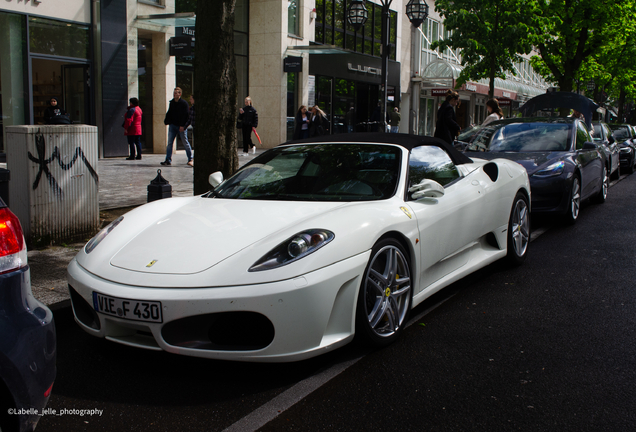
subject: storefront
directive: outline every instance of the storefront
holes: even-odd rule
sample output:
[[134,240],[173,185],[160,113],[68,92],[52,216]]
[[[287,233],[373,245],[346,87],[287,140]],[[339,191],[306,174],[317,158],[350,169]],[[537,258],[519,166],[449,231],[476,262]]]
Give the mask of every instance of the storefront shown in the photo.
[[0,118],[2,122],[2,134],[0,138],[0,148],[3,152],[7,126],[26,124],[44,124],[44,113],[52,97],[57,97],[73,123],[95,124],[91,87],[92,65],[91,2],[86,0],[65,0],[63,9],[57,2],[44,0],[37,2],[25,2],[7,0],[0,7],[0,37],[3,42],[0,46]]
[[[345,54],[309,54],[309,93],[308,106],[316,104],[326,113],[331,123],[331,133],[342,133],[347,131],[344,119],[346,113],[353,107],[355,124],[354,131],[359,132],[377,130],[377,122],[382,121],[378,109],[382,97],[381,90],[381,79],[382,71],[380,58],[351,53]],[[393,61],[389,61],[387,96],[387,109],[391,109],[395,106],[399,106],[400,84],[400,63]]]

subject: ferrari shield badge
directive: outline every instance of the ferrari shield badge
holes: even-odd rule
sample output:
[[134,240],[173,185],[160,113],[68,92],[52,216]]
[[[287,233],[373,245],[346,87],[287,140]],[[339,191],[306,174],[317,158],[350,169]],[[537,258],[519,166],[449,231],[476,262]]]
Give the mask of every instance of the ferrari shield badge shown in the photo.
[[410,211],[407,207],[402,206],[402,207],[399,208],[411,219],[412,219],[412,215]]

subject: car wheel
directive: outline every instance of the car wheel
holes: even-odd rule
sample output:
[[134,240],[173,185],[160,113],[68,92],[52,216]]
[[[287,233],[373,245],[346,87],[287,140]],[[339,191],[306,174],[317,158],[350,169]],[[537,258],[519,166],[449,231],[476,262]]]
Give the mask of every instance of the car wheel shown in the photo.
[[366,267],[361,285],[357,303],[356,316],[356,335],[363,343],[376,347],[384,346],[393,342],[397,338],[404,328],[411,303],[412,287],[411,273],[407,255],[400,243],[392,239],[386,239],[380,241],[373,247],[370,260]]
[[579,177],[575,175],[572,182],[569,201],[565,216],[566,222],[571,225],[575,223],[578,218],[580,209],[581,201],[581,194],[580,181]]
[[606,200],[607,195],[609,187],[609,178],[607,174],[607,167],[606,169],[604,166],[602,176],[603,174],[601,188],[598,193],[594,198],[594,202],[599,203],[604,203]]
[[515,265],[521,265],[525,260],[530,238],[530,215],[528,201],[527,197],[522,193],[518,192],[514,201],[509,219],[507,241],[507,258],[510,264]]

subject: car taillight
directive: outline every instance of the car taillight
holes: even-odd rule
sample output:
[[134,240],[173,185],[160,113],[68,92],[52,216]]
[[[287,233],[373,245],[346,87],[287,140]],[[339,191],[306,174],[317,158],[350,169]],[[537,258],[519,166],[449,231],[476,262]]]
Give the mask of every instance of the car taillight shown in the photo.
[[27,252],[23,234],[19,220],[7,207],[0,209],[0,274],[15,270],[23,267],[27,265]]

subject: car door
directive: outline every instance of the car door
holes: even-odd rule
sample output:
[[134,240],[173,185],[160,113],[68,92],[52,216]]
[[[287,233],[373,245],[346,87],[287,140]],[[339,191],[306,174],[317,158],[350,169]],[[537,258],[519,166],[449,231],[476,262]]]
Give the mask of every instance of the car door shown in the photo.
[[601,157],[597,148],[591,149],[584,149],[584,143],[593,141],[587,129],[582,122],[578,121],[575,123],[576,133],[575,138],[576,154],[576,158],[582,173],[581,178],[582,196],[583,200],[598,191],[602,183],[602,173],[603,165]]
[[467,263],[471,252],[471,247],[481,235],[483,230],[485,209],[483,207],[484,185],[487,177],[481,169],[462,178],[448,155],[441,148],[433,146],[423,146],[412,149],[409,164],[409,187],[418,184],[424,179],[434,180],[444,186],[444,195],[437,198],[424,198],[413,200],[409,192],[408,204],[414,213],[418,224],[421,254],[419,267],[420,285],[413,290],[417,293],[443,277],[455,271]]

